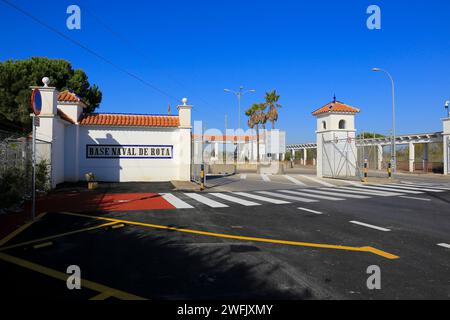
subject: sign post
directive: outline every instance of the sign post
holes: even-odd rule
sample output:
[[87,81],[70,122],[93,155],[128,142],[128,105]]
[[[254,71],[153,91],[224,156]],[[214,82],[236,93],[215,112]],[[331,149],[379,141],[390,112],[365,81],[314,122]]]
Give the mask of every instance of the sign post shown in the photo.
[[31,99],[31,104],[33,112],[32,117],[32,177],[32,219],[34,222],[36,215],[36,129],[40,124],[39,117],[38,117],[41,112],[42,106],[42,97],[39,89],[33,89]]

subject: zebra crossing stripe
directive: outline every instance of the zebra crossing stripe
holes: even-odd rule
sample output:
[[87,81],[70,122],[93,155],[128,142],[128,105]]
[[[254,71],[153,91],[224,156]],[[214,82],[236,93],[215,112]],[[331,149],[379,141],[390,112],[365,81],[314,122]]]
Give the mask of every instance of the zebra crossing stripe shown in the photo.
[[160,194],[164,200],[165,200],[178,209],[192,209],[193,207],[172,194],[168,193],[163,193],[161,194]]
[[320,179],[311,176],[305,175],[299,175],[304,178],[312,181],[324,186],[329,187],[334,187],[336,186],[332,184],[324,181]]
[[309,199],[295,196],[292,196],[284,194],[274,192],[262,191],[257,192],[260,194],[263,194],[279,198],[296,201],[310,203],[314,202],[318,202],[318,200]]
[[432,199],[424,198],[411,197],[407,196],[400,196],[400,198],[408,199],[413,200],[425,201],[430,202],[431,200]]
[[400,193],[390,192],[380,191],[363,189],[359,187],[342,187],[338,188],[323,188],[326,190],[330,190],[335,191],[344,189],[347,192],[365,195],[376,196],[388,197],[395,196],[400,196],[405,195]]
[[229,207],[229,206],[219,202],[213,200],[201,195],[194,193],[185,193],[185,195],[201,203],[213,208],[224,208]]
[[423,192],[407,190],[401,190],[393,188],[390,188],[378,186],[371,186],[365,185],[357,188],[376,190],[389,191],[405,193],[410,194],[423,194]]
[[345,193],[341,192],[337,192],[339,190],[336,190],[336,192],[333,192],[324,191],[316,189],[300,189],[304,192],[310,193],[314,193],[326,195],[342,197],[346,198],[361,199],[368,199],[372,197],[367,196],[352,194]]
[[232,202],[240,204],[244,206],[257,206],[261,205],[261,204],[246,200],[231,196],[226,194],[218,193],[210,193],[210,195]]
[[338,201],[342,201],[346,199],[327,196],[315,194],[309,194],[301,192],[288,190],[280,190],[280,192],[287,193],[294,195],[303,196],[325,200]]
[[446,187],[442,185],[440,185],[429,183],[421,183],[423,184],[414,183],[406,181],[401,181],[401,183],[402,183],[413,186],[418,187],[424,187],[437,189],[442,190],[450,190],[450,188]]
[[270,203],[275,204],[288,204],[291,203],[287,201],[270,198],[256,195],[248,193],[242,192],[234,192],[234,194],[245,197]]
[[266,182],[270,182],[272,180],[267,176],[269,175],[263,174],[261,174],[262,179]]
[[296,179],[295,178],[288,175],[284,175],[285,178],[297,185],[306,186],[306,184]]
[[399,189],[414,190],[420,191],[435,192],[444,192],[444,190],[432,189],[421,187],[415,187],[402,185],[394,184],[388,184],[384,185],[381,185],[387,187],[391,187],[391,186]]
[[363,184],[359,182],[348,180],[341,180],[339,181],[343,181],[343,182],[353,186],[362,186]]

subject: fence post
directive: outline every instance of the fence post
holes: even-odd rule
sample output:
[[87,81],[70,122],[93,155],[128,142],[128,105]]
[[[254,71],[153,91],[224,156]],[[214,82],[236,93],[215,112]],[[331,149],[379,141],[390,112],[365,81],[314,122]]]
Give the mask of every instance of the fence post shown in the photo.
[[368,181],[368,159],[365,159],[364,166],[364,177],[363,181],[367,183]]
[[388,178],[391,179],[392,177],[392,162],[389,162],[388,165]]
[[201,166],[201,188],[200,186],[201,191],[205,190],[206,179],[205,170],[205,166],[203,163]]

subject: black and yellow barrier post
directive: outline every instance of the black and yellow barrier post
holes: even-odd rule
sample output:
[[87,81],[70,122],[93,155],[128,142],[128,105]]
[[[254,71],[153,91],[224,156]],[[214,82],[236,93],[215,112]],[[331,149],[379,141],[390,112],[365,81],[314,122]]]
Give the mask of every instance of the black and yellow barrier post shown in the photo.
[[364,163],[364,177],[363,182],[368,182],[368,160],[366,159]]
[[206,178],[205,171],[205,167],[202,163],[201,168],[201,185],[200,187],[201,191],[205,190],[205,182]]
[[392,177],[392,164],[393,163],[389,162],[388,167],[388,178],[391,179]]

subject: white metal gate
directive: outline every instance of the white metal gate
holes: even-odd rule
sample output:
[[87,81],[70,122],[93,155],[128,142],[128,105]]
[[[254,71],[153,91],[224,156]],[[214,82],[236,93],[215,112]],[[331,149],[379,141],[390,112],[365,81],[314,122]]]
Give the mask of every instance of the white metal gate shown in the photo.
[[322,164],[323,176],[330,178],[347,178],[361,175],[360,174],[361,170],[358,164],[358,158],[355,140],[356,139],[349,136],[345,137],[341,137],[335,136],[335,138],[331,140],[325,140],[323,137],[322,146]]

